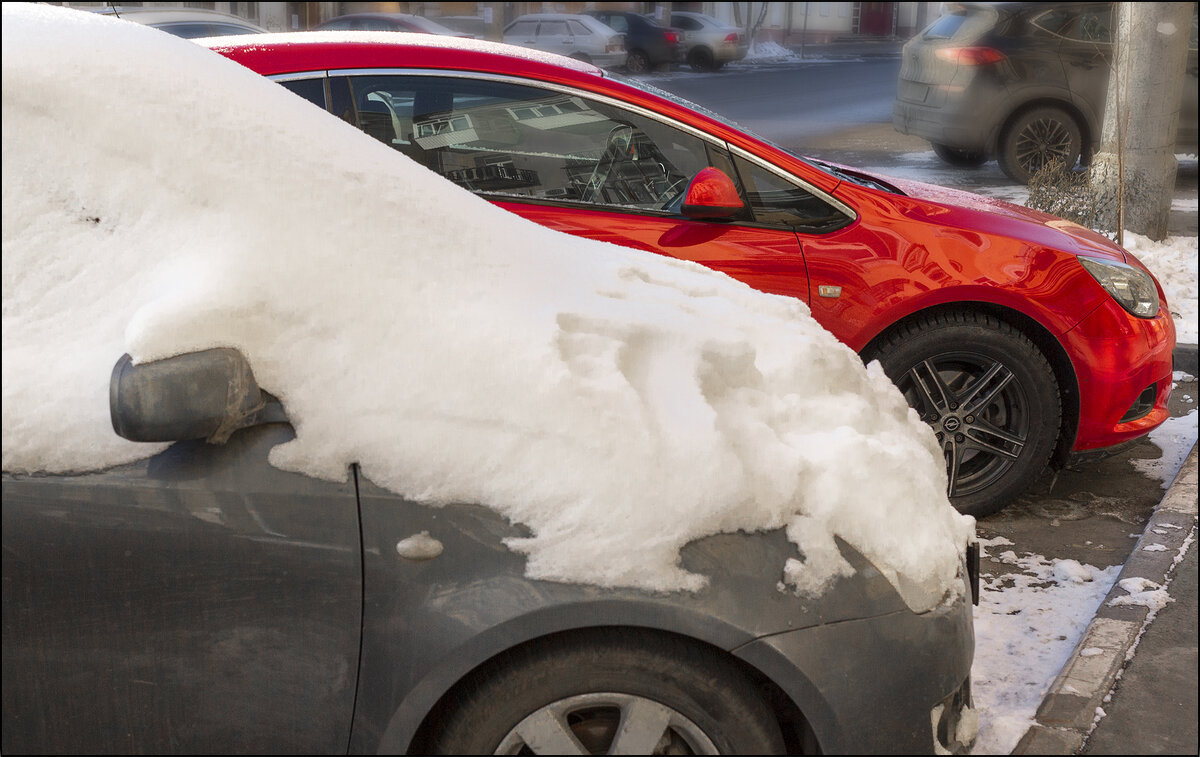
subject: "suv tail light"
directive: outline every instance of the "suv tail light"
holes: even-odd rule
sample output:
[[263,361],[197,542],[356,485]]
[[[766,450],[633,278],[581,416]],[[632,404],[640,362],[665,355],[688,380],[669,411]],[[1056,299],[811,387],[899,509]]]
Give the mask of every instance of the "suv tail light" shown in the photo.
[[953,47],[949,48],[940,48],[935,51],[935,55],[939,58],[956,64],[973,66],[997,63],[1007,58],[1003,53],[993,48],[985,47]]
[[665,31],[664,34],[666,41],[671,44],[678,44],[679,40],[679,36],[677,32],[673,31]]
[[737,43],[739,36],[737,32],[728,34],[725,38],[724,41],[728,43]]

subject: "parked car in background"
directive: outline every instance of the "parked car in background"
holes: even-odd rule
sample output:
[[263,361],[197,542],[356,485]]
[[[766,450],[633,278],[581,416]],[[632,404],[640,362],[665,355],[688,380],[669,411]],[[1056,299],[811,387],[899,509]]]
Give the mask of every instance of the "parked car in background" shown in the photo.
[[[1022,184],[1051,160],[1063,160],[1069,167],[1090,156],[1101,136],[1115,29],[1111,3],[994,3],[970,2],[949,5],[949,11],[904,45],[893,119],[896,130],[929,139],[937,155],[953,165],[976,166],[994,157],[1008,176]],[[1197,135],[1197,24],[1193,11],[1187,66],[1180,98],[1179,144],[1186,152],[1195,152]]]
[[189,38],[266,33],[265,29],[241,17],[212,10],[197,8],[149,8],[116,6],[99,9],[95,12],[150,26],[180,37]]
[[705,14],[685,11],[672,11],[669,24],[680,31],[684,60],[696,71],[716,71],[726,63],[743,59],[749,50],[749,41],[740,29]]
[[654,20],[632,11],[597,10],[584,10],[584,14],[599,20],[616,31],[625,35],[625,45],[628,55],[626,66],[631,73],[643,73],[664,65],[676,64],[682,60],[683,49],[680,43],[680,30],[661,26]]
[[[869,361],[877,358],[917,411],[933,426],[946,458],[951,500],[960,510],[980,517],[1001,509],[1030,485],[1048,464],[1064,465],[1073,453],[1104,448],[1144,435],[1167,419],[1175,328],[1159,284],[1134,256],[1098,234],[1030,209],[962,192],[878,176],[790,154],[688,103],[585,64],[534,63],[489,47],[423,47],[408,39],[393,45],[307,42],[301,49],[298,39],[284,44],[212,44],[214,48],[334,113],[355,112],[357,126],[446,178],[515,213],[552,228],[702,263],[767,292],[795,297],[807,303],[817,321]],[[688,183],[707,170],[716,196],[728,199],[725,210],[691,208],[684,202]]]
[[605,68],[619,67],[626,64],[626,49],[624,36],[596,19],[585,15],[547,13],[543,14],[527,14],[514,19],[504,30],[503,41],[508,44],[559,54]]
[[487,30],[487,25],[482,17],[478,16],[439,16],[435,20],[441,24],[463,34],[467,34],[477,39],[485,39]]
[[422,33],[467,38],[473,35],[450,28],[431,19],[406,13],[358,13],[335,17],[314,27],[314,31],[348,30],[357,31],[392,31]]

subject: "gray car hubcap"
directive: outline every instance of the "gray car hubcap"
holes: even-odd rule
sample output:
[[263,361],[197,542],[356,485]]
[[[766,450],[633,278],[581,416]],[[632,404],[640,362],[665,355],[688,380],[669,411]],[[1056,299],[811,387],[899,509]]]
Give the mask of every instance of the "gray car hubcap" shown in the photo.
[[596,754],[719,754],[714,744],[695,723],[674,709],[647,698],[634,695],[604,692],[579,695],[558,700],[537,710],[526,717],[507,734],[496,749],[495,754],[558,754],[573,755]]

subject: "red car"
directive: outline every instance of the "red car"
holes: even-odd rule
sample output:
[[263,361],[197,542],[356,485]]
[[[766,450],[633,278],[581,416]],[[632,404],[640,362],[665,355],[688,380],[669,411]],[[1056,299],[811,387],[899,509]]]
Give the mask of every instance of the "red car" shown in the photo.
[[270,39],[213,39],[211,48],[286,87],[457,184],[525,218],[558,230],[702,263],[766,292],[800,298],[818,321],[868,361],[876,359],[936,432],[946,454],[951,499],[960,510],[980,517],[1000,509],[1029,485],[1047,464],[1062,465],[1072,453],[1108,447],[1143,435],[1167,419],[1175,332],[1162,289],[1138,260],[1105,238],[1074,224],[1014,205],[930,185],[887,179],[793,155],[673,96],[576,61],[490,43],[397,34],[395,41],[330,41],[321,34],[296,34]]

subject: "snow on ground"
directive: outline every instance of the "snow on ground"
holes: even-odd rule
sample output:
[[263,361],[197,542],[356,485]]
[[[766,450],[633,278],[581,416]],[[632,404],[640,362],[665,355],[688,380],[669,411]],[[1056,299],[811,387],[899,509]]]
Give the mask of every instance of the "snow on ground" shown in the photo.
[[1193,409],[1187,415],[1170,418],[1149,434],[1149,439],[1163,451],[1161,457],[1156,459],[1137,459],[1132,461],[1135,467],[1148,477],[1161,481],[1164,489],[1169,488],[1182,466],[1185,459],[1197,442],[1198,434],[1198,423],[1197,410]]
[[[980,714],[980,732],[972,754],[1009,754],[1033,722],[1038,707],[1119,574],[1121,566],[1101,569],[1072,560],[1051,560],[1036,554],[1019,555],[1003,547],[1013,545],[1006,538],[979,540],[983,549],[980,604],[975,611],[976,650],[972,682],[975,705]],[[1018,569],[1017,573],[987,573],[992,558]]]
[[339,479],[356,460],[371,480],[424,503],[479,502],[530,528],[533,536],[509,544],[526,555],[530,577],[659,590],[697,589],[706,579],[677,565],[682,546],[709,533],[785,528],[806,559],[802,570],[787,566],[795,590],[815,592],[849,568],[834,545],[835,534],[860,550],[898,585],[901,574],[916,585],[904,600],[924,610],[958,587],[956,568],[973,523],[950,508],[937,442],[888,379],[819,327],[800,301],[764,294],[701,266],[558,233],[519,218],[470,194],[267,80],[193,43],[132,23],[50,6],[3,6],[3,467],[9,471],[93,469],[145,456],[158,449],[117,439],[109,426],[107,386],[112,364],[127,350],[139,362],[219,345],[247,354],[261,386],[283,399],[297,438],[273,450],[270,461],[283,468]]
[[1176,326],[1178,343],[1196,345],[1198,336],[1198,294],[1197,283],[1198,257],[1196,236],[1170,237],[1162,242],[1156,242],[1146,237],[1126,230],[1123,239],[1125,248],[1141,261],[1155,276],[1163,287]]

